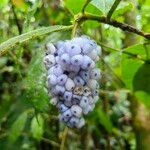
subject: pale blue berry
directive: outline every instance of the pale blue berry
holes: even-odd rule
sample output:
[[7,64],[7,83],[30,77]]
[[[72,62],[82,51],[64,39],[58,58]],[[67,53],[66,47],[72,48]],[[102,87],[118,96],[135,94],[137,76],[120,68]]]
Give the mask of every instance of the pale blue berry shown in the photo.
[[72,79],[68,78],[65,84],[65,86],[66,90],[71,91],[74,89],[75,85],[75,84]]
[[58,108],[60,111],[60,112],[64,112],[68,110],[69,109],[66,105],[62,104],[60,104],[59,103]]
[[50,103],[53,105],[57,105],[58,99],[57,97],[54,97],[50,99]]
[[78,126],[77,124],[77,128],[81,128],[85,125],[85,121],[84,118],[81,118],[79,121]]
[[90,68],[90,67],[92,63],[92,59],[89,57],[85,55],[83,57],[83,62],[81,66],[82,69],[86,69]]
[[101,73],[100,69],[96,68],[93,68],[95,69],[91,70],[90,74],[90,78],[97,80],[99,80],[101,77]]
[[74,82],[76,86],[80,86],[85,84],[85,82],[80,76],[76,76],[74,79]]
[[86,82],[88,81],[90,77],[89,72],[90,71],[85,71],[81,70],[79,73],[79,77],[80,75],[82,79]]
[[55,46],[51,43],[48,43],[46,44],[47,54],[53,54],[57,51],[56,50]]
[[53,69],[53,73],[57,76],[59,76],[63,74],[63,71],[60,65],[55,65]]
[[98,86],[98,82],[94,79],[90,79],[87,83],[88,87],[91,89],[96,89]]
[[62,96],[64,94],[65,90],[66,89],[62,86],[58,85],[56,85],[55,89],[57,94]]
[[48,55],[44,57],[44,60],[43,60],[46,67],[48,69],[54,65],[55,65],[56,61],[55,62],[55,57],[52,55]]
[[81,98],[80,105],[79,103],[80,107],[85,108],[88,106],[89,102],[87,101],[89,101],[88,97],[84,96]]
[[82,46],[82,53],[85,54],[89,54],[93,49],[93,47],[88,43],[86,43],[86,44]]
[[81,117],[82,113],[82,108],[81,107],[77,105],[73,105],[71,108],[71,111],[73,115],[77,117]]
[[64,99],[67,101],[71,101],[72,97],[72,92],[65,91],[64,95]]
[[79,123],[80,119],[77,117],[71,117],[71,119],[69,121],[70,123],[73,127],[77,127]]
[[71,109],[69,109],[63,113],[63,116],[69,118],[73,115]]
[[67,63],[67,65],[70,64],[70,58],[69,54],[65,53],[59,58],[61,59],[61,63],[66,65]]
[[76,55],[72,57],[71,60],[71,64],[75,66],[81,66],[83,62],[83,56],[81,55]]
[[80,67],[78,66],[76,66],[72,64],[70,64],[69,69],[69,71],[77,73],[78,71],[79,73]]
[[56,44],[56,48],[59,49],[64,46],[64,43],[66,42],[62,41],[58,41]]
[[77,55],[81,53],[81,49],[80,46],[79,46],[76,44],[69,43],[69,45],[67,42],[66,46],[67,45],[65,50],[66,50],[67,53],[71,56]]
[[57,79],[57,84],[60,85],[64,85],[66,83],[68,76],[64,74],[60,75]]
[[62,114],[63,115],[59,115],[59,120],[64,122],[67,123],[68,122],[70,118],[68,117],[66,117]]
[[72,101],[65,100],[64,103],[67,107],[71,107],[72,105]]
[[57,83],[57,78],[54,74],[50,74],[48,77],[48,83],[51,87],[51,85],[56,85]]
[[88,55],[94,62],[96,60],[98,55],[96,50],[92,50]]

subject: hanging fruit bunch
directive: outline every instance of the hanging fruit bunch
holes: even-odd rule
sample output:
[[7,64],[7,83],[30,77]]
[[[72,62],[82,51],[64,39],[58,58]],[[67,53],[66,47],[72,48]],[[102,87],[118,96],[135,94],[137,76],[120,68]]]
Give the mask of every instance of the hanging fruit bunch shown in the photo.
[[47,82],[48,92],[51,97],[50,103],[54,105],[58,108],[60,113],[59,118],[62,121],[68,126],[72,128],[80,128],[85,125],[85,121],[82,115],[86,115],[94,109],[96,101],[100,98],[98,97],[99,89],[99,84],[98,82],[101,77],[101,71],[96,67],[96,63],[99,61],[99,57],[101,53],[101,47],[97,45],[95,41],[90,39],[88,36],[83,35],[83,36],[74,38],[70,40],[62,41],[58,41],[54,46],[51,42],[46,45],[47,50],[44,59],[44,63],[46,67],[48,76],[47,77]]

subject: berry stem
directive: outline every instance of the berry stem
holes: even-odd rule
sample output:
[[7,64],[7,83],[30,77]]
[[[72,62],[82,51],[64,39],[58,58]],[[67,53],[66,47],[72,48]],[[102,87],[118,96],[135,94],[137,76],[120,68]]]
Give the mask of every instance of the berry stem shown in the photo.
[[78,23],[76,20],[73,26],[72,33],[72,37],[71,35],[72,38],[76,36],[76,32],[79,24]]
[[68,131],[68,127],[65,127],[63,134],[61,143],[60,148],[60,150],[64,150],[64,148],[67,136]]

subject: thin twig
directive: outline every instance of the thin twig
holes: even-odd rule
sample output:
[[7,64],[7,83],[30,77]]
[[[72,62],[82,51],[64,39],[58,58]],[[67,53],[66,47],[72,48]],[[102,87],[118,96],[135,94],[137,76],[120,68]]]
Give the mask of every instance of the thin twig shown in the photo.
[[64,148],[67,136],[68,131],[68,127],[65,127],[63,134],[62,141],[61,140],[60,150],[64,150]]
[[42,137],[42,140],[46,143],[50,144],[56,147],[60,147],[60,145],[54,141],[50,140],[46,138]]
[[18,30],[19,34],[23,33],[22,32],[22,28],[19,22],[17,15],[15,11],[14,5],[13,4],[11,0],[12,6],[12,10],[14,17],[14,19],[16,23]]
[[[110,47],[100,42],[98,42],[99,46],[100,44],[101,46],[112,50],[118,52],[131,56],[133,58],[135,58],[139,60],[143,61],[147,63],[150,63],[150,60],[145,59],[140,56],[141,55],[131,53],[124,50],[120,50],[115,48]],[[106,51],[108,51],[107,49]]]
[[100,17],[98,16],[86,13],[84,14],[79,16],[78,21],[79,23],[80,21],[80,24],[85,21],[87,20],[91,20],[96,21],[110,25],[117,28],[120,28],[121,30],[131,32],[144,37],[148,39],[150,39],[150,33],[144,33],[144,32],[139,30],[132,26],[125,23],[120,22],[113,19],[108,20],[107,17],[103,16]]
[[84,13],[85,9],[87,6],[92,0],[86,0],[85,4],[84,4],[82,9],[82,13]]
[[113,4],[111,8],[108,13],[107,18],[109,21],[113,13],[114,12],[121,1],[122,0],[116,0]]

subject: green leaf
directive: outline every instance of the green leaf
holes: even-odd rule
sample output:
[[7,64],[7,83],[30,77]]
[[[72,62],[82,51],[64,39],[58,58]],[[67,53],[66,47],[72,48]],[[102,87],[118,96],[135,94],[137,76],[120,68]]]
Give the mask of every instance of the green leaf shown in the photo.
[[40,140],[42,138],[44,131],[44,121],[41,115],[37,115],[39,116],[33,118],[31,122],[31,131],[32,135],[35,139]]
[[137,71],[135,75],[134,74],[133,82],[133,86],[136,97],[143,102],[148,106],[149,105],[150,107],[150,64],[143,64]]
[[[132,58],[127,55],[123,54],[122,63],[122,65],[121,63],[123,81],[125,82],[127,88],[128,88],[133,91],[137,99],[138,100],[144,103],[146,106],[150,106],[150,64],[145,63],[139,60]],[[146,46],[143,44],[139,44],[126,48],[128,49],[124,49],[124,50],[133,54],[137,54],[141,57],[146,59],[148,55],[147,54],[147,46]]]
[[[102,12],[95,6],[90,3],[89,3],[85,10],[86,12],[96,15],[102,15]],[[90,29],[90,28],[89,27],[89,29]]]
[[34,30],[24,34],[14,37],[0,44],[0,55],[1,55],[6,52],[9,48],[11,48],[16,45],[19,44],[21,44],[31,39],[41,37],[39,36],[43,36],[52,32],[56,32],[66,30],[68,30],[72,28],[72,26],[67,26],[55,25],[57,26],[43,27],[39,29]]
[[76,14],[80,12],[85,2],[85,0],[66,0],[65,3],[65,7],[67,7],[70,11],[72,14]]
[[133,7],[132,3],[126,2],[121,2],[116,9],[113,14],[113,17],[118,17],[116,16],[121,15],[128,11],[130,11]]
[[[132,90],[133,92],[133,79],[136,73],[141,66],[142,66],[143,62],[128,55],[124,54],[123,55],[121,64],[122,76],[123,80],[125,83],[126,87]],[[140,57],[145,58],[146,58],[146,56],[145,51],[146,53],[145,46],[143,44],[139,44],[137,45],[131,46],[123,50],[124,51],[129,52],[133,54],[138,54]]]
[[0,9],[1,9],[6,6],[7,6],[9,1],[7,0],[0,0]]
[[132,58],[128,59],[122,59],[122,62],[121,67],[123,80],[127,88],[131,89],[132,90],[133,90],[133,86],[132,82],[135,74],[136,74],[137,70],[139,69],[142,64],[142,62],[138,60],[135,60]]
[[20,136],[22,131],[24,128],[27,118],[27,112],[24,112],[20,115],[19,116],[15,121],[11,127],[11,129],[9,133],[9,139],[11,142],[15,142],[19,136]]
[[[65,7],[67,7],[70,12],[75,15],[76,14],[80,12],[81,12],[82,8],[83,8],[84,4],[86,1],[87,0],[66,0],[65,3]],[[90,3],[89,3],[85,10],[86,12],[99,15],[103,13],[95,6]]]
[[45,86],[46,84],[45,67],[43,62],[44,52],[44,48],[40,47],[42,48],[36,49],[36,53],[34,53],[34,54],[29,65],[27,77],[25,80],[24,84],[26,88],[26,94],[25,92],[28,101],[34,106],[37,110],[42,111],[46,110],[48,106],[48,96],[47,91]]
[[103,14],[107,14],[114,2],[114,0],[92,0],[91,3],[93,5],[98,8],[102,13],[103,11]]
[[97,114],[99,123],[104,126],[105,129],[109,132],[111,132],[113,127],[112,124],[111,120],[110,119],[106,113],[101,109],[97,109],[96,113],[97,111]]

